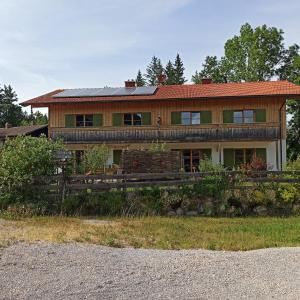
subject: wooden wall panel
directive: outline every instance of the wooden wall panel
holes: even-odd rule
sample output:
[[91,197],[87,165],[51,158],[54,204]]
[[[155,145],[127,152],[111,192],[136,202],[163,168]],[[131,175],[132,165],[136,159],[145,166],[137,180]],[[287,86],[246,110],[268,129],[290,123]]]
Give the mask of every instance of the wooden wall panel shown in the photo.
[[[180,101],[176,100],[164,101],[142,102],[110,103],[97,103],[75,104],[51,104],[49,107],[49,123],[50,131],[52,127],[63,128],[65,125],[64,115],[69,114],[91,114],[102,113],[104,118],[104,127],[112,127],[112,112],[119,112],[124,113],[127,112],[152,112],[152,123],[154,126],[159,114],[162,120],[162,127],[171,125],[171,111],[187,111],[208,110],[212,111],[212,122],[215,124],[222,124],[223,110],[228,109],[255,109],[264,108],[267,112],[267,123],[279,123],[279,110],[284,100],[282,97],[256,97],[256,98],[224,99],[192,100],[184,100]],[[285,124],[285,112],[284,109],[282,113],[283,130],[284,134],[286,129]]]

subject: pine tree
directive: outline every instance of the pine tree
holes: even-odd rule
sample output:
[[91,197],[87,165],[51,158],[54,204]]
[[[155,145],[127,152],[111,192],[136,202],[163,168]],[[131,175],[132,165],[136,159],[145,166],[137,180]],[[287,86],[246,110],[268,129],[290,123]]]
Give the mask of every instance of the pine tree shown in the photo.
[[177,54],[175,59],[174,66],[174,80],[175,84],[180,85],[185,83],[186,81],[185,77],[184,76],[184,71],[185,69],[183,65],[183,62],[180,57],[179,54]]
[[17,96],[15,92],[10,85],[6,86],[5,84],[4,87],[0,89],[0,127],[4,127],[5,123],[9,123],[13,126],[18,126],[21,122],[24,116],[24,115],[20,106],[16,103],[18,99],[17,100]]
[[171,61],[169,60],[167,64],[165,69],[165,73],[167,77],[166,83],[165,84],[167,85],[171,85],[176,84],[175,81],[175,72],[174,67]]
[[146,85],[146,81],[143,76],[140,70],[139,70],[137,74],[136,81],[136,83],[138,87],[141,87]]
[[163,67],[161,63],[161,60],[155,56],[153,56],[151,61],[149,65],[147,67],[145,77],[147,78],[147,82],[149,86],[157,85],[158,83],[158,76],[163,73]]

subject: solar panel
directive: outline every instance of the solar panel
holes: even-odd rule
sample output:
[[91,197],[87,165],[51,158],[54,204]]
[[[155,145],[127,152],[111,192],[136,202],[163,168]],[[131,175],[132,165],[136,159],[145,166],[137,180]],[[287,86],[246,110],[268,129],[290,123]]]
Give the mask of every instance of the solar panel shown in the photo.
[[144,87],[137,87],[135,91],[131,94],[134,95],[153,95],[155,92],[157,88],[156,86],[146,86]]
[[120,88],[115,92],[113,94],[114,96],[119,95],[131,95],[136,89],[135,87],[131,88],[127,88],[123,87],[124,88]]
[[144,87],[124,88],[126,87],[118,88],[94,88],[72,89],[68,89],[53,96],[54,98],[67,97],[95,97],[100,96],[98,97],[105,96],[118,96],[141,95],[153,95],[155,92],[157,88],[156,86],[146,86],[148,87]]

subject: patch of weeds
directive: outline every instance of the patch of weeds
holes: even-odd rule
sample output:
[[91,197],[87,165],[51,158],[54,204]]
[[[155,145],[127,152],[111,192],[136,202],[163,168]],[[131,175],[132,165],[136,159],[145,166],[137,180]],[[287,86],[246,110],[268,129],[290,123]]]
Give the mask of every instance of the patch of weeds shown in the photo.
[[122,246],[118,240],[112,237],[108,237],[108,238],[104,240],[104,245],[111,247],[118,248],[122,248]]

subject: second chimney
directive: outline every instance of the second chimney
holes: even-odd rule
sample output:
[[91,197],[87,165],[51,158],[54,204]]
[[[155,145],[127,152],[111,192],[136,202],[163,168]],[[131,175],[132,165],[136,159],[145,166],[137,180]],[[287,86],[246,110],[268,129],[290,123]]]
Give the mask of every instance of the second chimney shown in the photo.
[[128,88],[132,88],[136,87],[136,83],[135,80],[131,79],[133,80],[129,80],[125,81],[125,87]]
[[158,77],[158,83],[159,85],[163,85],[166,81],[167,80],[167,76],[164,74],[159,74]]
[[212,79],[210,78],[202,78],[201,81],[202,84],[211,84],[212,83]]

